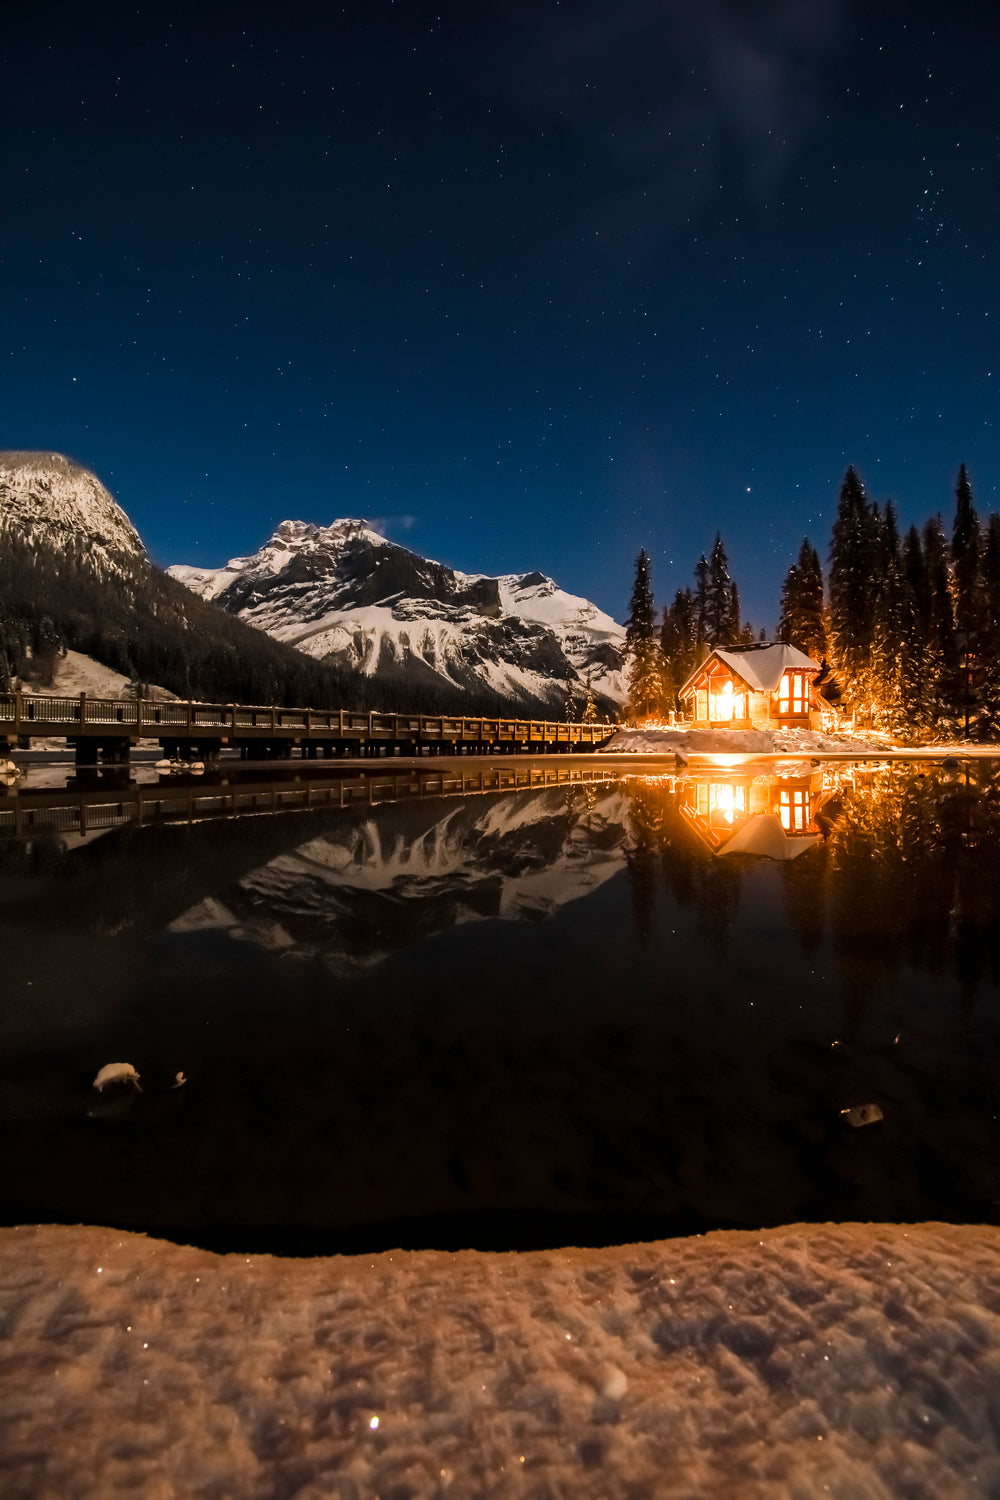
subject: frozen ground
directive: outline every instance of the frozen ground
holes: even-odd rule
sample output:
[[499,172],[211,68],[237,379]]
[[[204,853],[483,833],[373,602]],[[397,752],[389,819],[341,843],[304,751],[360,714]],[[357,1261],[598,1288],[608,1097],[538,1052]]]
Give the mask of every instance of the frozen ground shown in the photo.
[[[74,651],[67,651],[66,656],[57,659],[53,683],[46,687],[26,683],[20,688],[25,694],[40,696],[71,697],[85,691],[89,696],[108,698],[131,697],[128,678],[88,656]],[[151,685],[147,691],[147,698],[158,701],[176,701],[175,696],[163,688]]]
[[767,754],[804,751],[812,753],[845,751],[863,753],[891,749],[895,742],[883,735],[868,737],[804,730],[688,730],[677,728],[660,730],[620,729],[602,748],[602,752],[618,754],[624,752],[641,754],[746,753]]
[[141,1495],[146,1500],[193,1496],[423,1500],[427,1497],[535,1497],[544,1500],[667,1500],[703,1496],[915,1500],[1000,1494],[1000,1229],[928,1225],[797,1226],[609,1249],[508,1254],[416,1252],[299,1261],[215,1255],[106,1229],[49,1227],[0,1230],[0,1486],[7,1500]]

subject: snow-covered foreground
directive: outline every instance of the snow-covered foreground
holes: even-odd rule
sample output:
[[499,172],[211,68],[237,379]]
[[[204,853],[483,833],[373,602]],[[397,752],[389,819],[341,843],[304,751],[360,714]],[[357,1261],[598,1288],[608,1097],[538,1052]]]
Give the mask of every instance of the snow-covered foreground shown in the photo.
[[795,729],[771,730],[696,730],[677,728],[660,730],[620,729],[601,749],[604,753],[671,754],[750,754],[846,752],[863,754],[871,752],[880,753],[892,748],[894,743],[887,737],[868,738],[848,734]]
[[509,1254],[413,1252],[312,1260],[225,1257],[97,1227],[0,1229],[0,1410],[2,1490],[6,1497],[213,1496],[420,1500],[430,1497],[756,1497],[948,1497],[1000,1493],[997,1392],[1000,1375],[1000,1229],[928,1225],[797,1226],[617,1248]]

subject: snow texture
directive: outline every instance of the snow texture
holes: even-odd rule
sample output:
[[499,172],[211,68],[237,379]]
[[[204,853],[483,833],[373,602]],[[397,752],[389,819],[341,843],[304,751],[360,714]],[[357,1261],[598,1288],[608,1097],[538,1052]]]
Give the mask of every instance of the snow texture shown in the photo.
[[232,559],[224,568],[207,570],[176,564],[167,572],[203,597],[215,600],[251,624],[313,656],[332,659],[371,675],[407,673],[414,682],[439,680],[451,686],[487,688],[509,698],[539,699],[562,712],[567,676],[576,682],[581,710],[586,673],[590,673],[594,692],[619,705],[626,697],[621,665],[625,631],[589,601],[565,592],[541,572],[494,577],[463,573],[422,557],[377,534],[362,520],[340,519],[327,526],[285,520],[255,556]]
[[683,758],[697,754],[756,754],[765,755],[803,752],[813,755],[825,752],[886,753],[893,745],[884,738],[866,738],[840,733],[793,729],[759,730],[690,730],[677,728],[664,730],[620,729],[600,748],[599,753],[673,754]]
[[1000,1377],[1000,1230],[992,1226],[805,1225],[621,1247],[504,1254],[428,1251],[296,1260],[214,1254],[104,1228],[47,1226],[0,1229],[0,1419],[5,1500],[138,1495],[154,1500],[185,1496],[359,1500],[480,1500],[678,1500],[711,1495],[776,1500],[928,1500],[1000,1493],[997,1390]]
[[107,490],[92,473],[58,453],[0,451],[0,530],[16,529],[20,535],[59,549],[74,546],[109,571],[117,571],[124,565],[146,558],[138,533]]
[[[82,653],[69,650],[65,656],[56,659],[53,683],[45,688],[34,684],[20,684],[20,690],[26,695],[65,697],[76,696],[83,692],[92,697],[117,699],[133,697],[129,678]],[[154,685],[148,685],[146,694],[147,700],[164,701],[177,701],[176,696],[165,689]],[[64,741],[54,742],[61,747]]]

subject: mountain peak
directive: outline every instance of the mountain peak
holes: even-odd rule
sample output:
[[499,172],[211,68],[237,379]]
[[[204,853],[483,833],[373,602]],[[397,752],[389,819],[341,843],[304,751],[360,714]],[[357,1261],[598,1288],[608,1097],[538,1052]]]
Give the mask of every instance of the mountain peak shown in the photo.
[[355,518],[340,518],[324,526],[302,520],[286,519],[279,524],[266,546],[297,546],[308,545],[329,546],[352,539],[363,539],[375,543],[384,542],[384,538],[370,528],[367,520]]
[[177,564],[167,571],[203,597],[213,599],[240,618],[315,657],[395,683],[407,680],[416,696],[435,687],[530,705],[562,716],[568,681],[576,684],[581,710],[586,676],[604,704],[619,704],[625,695],[620,663],[625,630],[589,601],[567,593],[540,571],[502,577],[463,573],[419,555],[373,531],[363,519],[340,518],[325,526],[299,520],[284,520],[254,557],[232,559],[224,568],[204,570]]
[[0,530],[8,529],[62,547],[74,545],[113,568],[145,558],[144,546],[127,516],[94,474],[80,464],[57,452],[0,450]]

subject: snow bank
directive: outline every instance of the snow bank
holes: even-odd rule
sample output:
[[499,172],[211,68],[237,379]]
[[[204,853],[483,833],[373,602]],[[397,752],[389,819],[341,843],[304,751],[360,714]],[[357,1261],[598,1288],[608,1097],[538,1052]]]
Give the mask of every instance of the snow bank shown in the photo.
[[781,730],[688,730],[677,728],[661,730],[621,729],[601,748],[601,753],[674,754],[761,754],[836,751],[862,753],[885,753],[894,743],[882,737],[863,738],[850,735],[797,729]]
[[[125,676],[82,653],[68,650],[65,657],[57,658],[53,683],[44,688],[32,683],[22,684],[21,690],[25,695],[71,697],[83,692],[97,698],[114,698],[131,697],[130,680]],[[177,701],[175,695],[162,687],[150,686],[146,698],[158,701]]]
[[415,1252],[298,1261],[213,1254],[105,1229],[49,1227],[0,1230],[0,1414],[5,1495],[79,1497],[136,1494],[154,1500],[182,1495],[417,1500],[426,1497],[604,1497],[608,1500],[715,1495],[766,1497],[941,1497],[1000,1491],[996,1394],[1000,1365],[1000,1229],[932,1225],[803,1226],[608,1249],[506,1254]]

